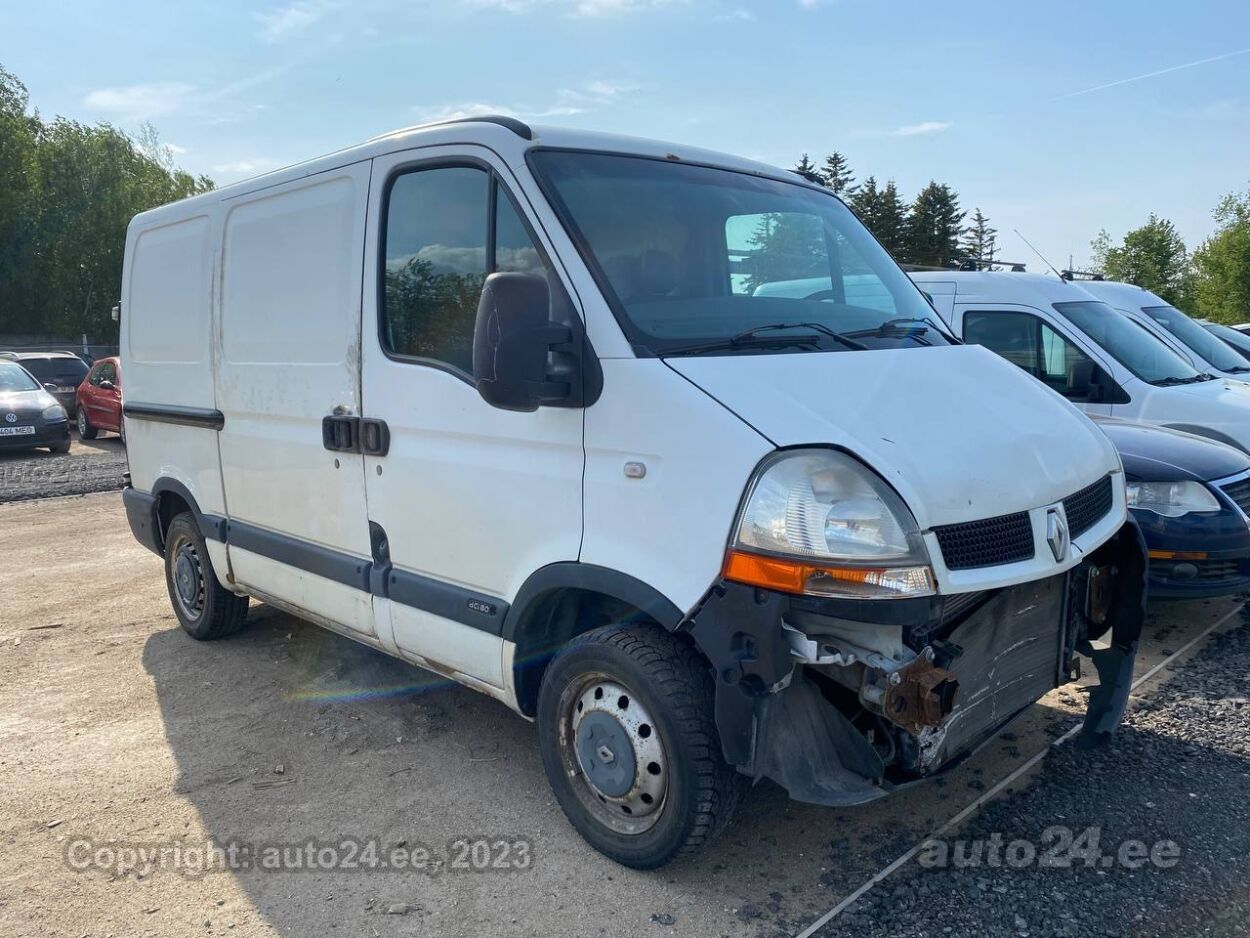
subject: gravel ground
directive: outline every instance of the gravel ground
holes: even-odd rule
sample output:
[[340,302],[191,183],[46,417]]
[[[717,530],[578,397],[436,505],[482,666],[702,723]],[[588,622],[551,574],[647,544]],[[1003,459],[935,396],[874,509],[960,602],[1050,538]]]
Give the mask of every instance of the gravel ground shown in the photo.
[[[1112,748],[1089,754],[1067,743],[1053,751],[1035,785],[988,805],[964,827],[866,895],[823,929],[820,935],[935,936],[977,933],[990,936],[1250,935],[1250,826],[1245,822],[1250,783],[1250,627],[1244,615],[1239,626],[1215,638],[1199,654],[1176,666],[1171,681],[1136,705]],[[1023,864],[1031,849],[1015,847],[1016,867],[1007,865],[1007,846],[1017,839],[1030,844],[1039,860]],[[1039,861],[1048,849],[1071,865],[1042,868]],[[1073,831],[1075,855],[1063,846],[1067,836],[1047,829],[1057,826]],[[999,864],[990,866],[990,848],[997,840]],[[1092,827],[1097,833],[1096,852],[1093,837],[1080,835]],[[1143,848],[1121,846],[1130,841],[1142,842]],[[941,867],[943,849],[951,862]]]
[[119,439],[113,436],[92,441],[81,441],[74,435],[69,454],[52,454],[44,449],[5,453],[0,453],[0,503],[21,500],[118,490],[122,488],[123,475],[127,470],[126,452]]

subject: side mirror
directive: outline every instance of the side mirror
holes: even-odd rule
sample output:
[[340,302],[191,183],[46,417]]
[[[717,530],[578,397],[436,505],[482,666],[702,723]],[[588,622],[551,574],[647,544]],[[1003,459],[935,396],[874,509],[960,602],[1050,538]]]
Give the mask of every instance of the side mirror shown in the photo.
[[99,382],[98,387],[104,390],[116,390],[116,386],[111,380],[104,379]]
[[534,411],[540,406],[568,404],[574,395],[573,374],[555,374],[551,366],[552,352],[571,352],[575,331],[569,326],[551,321],[550,317],[551,297],[546,277],[516,272],[498,272],[486,278],[477,310],[473,346],[473,374],[479,393],[491,405],[507,410]]
[[59,390],[59,386],[53,383],[44,382],[42,386],[45,391],[52,392],[56,392]]

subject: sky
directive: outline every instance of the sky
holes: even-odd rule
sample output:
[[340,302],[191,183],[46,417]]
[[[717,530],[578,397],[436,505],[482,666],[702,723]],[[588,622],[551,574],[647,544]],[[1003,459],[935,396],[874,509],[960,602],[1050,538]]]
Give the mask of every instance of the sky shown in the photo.
[[931,178],[952,185],[967,210],[980,208],[999,231],[1001,256],[1043,266],[1012,230],[1017,229],[1059,268],[1088,259],[1090,241],[1105,227],[1116,239],[1154,213],[1173,220],[1192,249],[1212,232],[1211,212],[1221,195],[1250,188],[1250,5],[1241,0],[1177,3],[1107,0],[1080,2],[932,4],[909,0],[283,0],[274,2],[46,2],[0,4],[0,64],[24,81],[40,114],[115,125],[131,133],[150,120],[183,167],[226,183],[346,146],[395,128],[445,117],[488,112],[511,113],[530,121],[671,140],[792,166],[804,151],[817,161],[833,149],[846,154],[857,177],[894,178],[908,200]]

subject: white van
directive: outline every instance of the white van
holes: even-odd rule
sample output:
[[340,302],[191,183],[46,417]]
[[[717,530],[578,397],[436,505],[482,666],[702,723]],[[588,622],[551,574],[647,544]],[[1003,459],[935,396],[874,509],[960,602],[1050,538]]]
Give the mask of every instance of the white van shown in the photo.
[[1132,284],[1102,280],[1083,280],[1078,284],[1094,297],[1106,303],[1172,345],[1198,370],[1245,382],[1250,376],[1250,362],[1186,314],[1152,292]]
[[[535,721],[545,767],[561,807],[590,844],[623,864],[652,868],[702,844],[728,821],[742,778],[772,778],[798,799],[835,806],[861,803],[955,763],[1076,669],[1075,653],[1109,632],[1096,663],[1111,683],[1090,705],[1088,739],[1105,740],[1122,710],[1143,610],[1144,548],[1126,514],[1123,471],[1111,442],[1074,408],[987,350],[959,344],[930,322],[926,300],[835,196],[781,169],[680,146],[482,118],[417,128],[139,215],[128,228],[120,332],[132,487],[123,496],[135,536],[164,557],[173,610],[193,638],[217,638],[240,628],[251,596],[486,693]],[[816,277],[816,288],[799,298],[752,295],[761,284]],[[877,285],[872,307],[847,302],[847,281]]]
[[936,308],[966,341],[987,347],[1029,372],[1087,412],[1161,425],[1216,439],[1250,453],[1250,385],[1197,370],[1172,346],[1087,292],[1085,282],[1072,283],[1050,275],[999,272],[925,271],[912,273],[910,278],[929,294]]

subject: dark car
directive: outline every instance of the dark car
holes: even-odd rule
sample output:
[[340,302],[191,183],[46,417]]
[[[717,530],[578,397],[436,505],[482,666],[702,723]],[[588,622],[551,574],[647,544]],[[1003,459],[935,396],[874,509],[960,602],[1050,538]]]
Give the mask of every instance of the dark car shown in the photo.
[[13,361],[0,360],[0,449],[47,447],[54,453],[68,452],[70,445],[67,414],[65,409],[25,368]]
[[95,439],[100,431],[105,430],[116,432],[125,440],[125,432],[121,402],[121,369],[120,360],[114,356],[97,360],[78,389],[77,402],[77,426],[80,437],[85,440]]
[[1149,596],[1153,599],[1182,599],[1220,596],[1250,590],[1250,456],[1225,444],[1183,432],[1096,416],[1095,421],[1118,449],[1125,469],[1129,508],[1142,530],[1149,549]]
[[24,352],[8,353],[5,357],[18,363],[24,368],[48,391],[53,394],[72,419],[76,412],[76,391],[88,372],[87,364],[74,353],[63,351],[49,352]]

